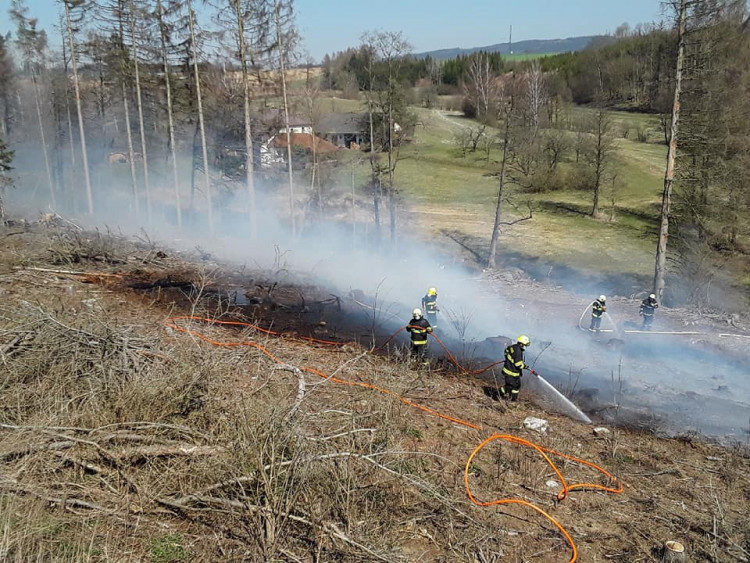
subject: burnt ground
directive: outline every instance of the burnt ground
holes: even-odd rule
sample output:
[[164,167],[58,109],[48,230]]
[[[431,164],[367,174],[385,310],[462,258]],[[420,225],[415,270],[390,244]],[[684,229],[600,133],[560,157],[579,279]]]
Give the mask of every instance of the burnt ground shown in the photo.
[[[750,530],[746,517],[750,486],[747,438],[720,446],[694,432],[664,439],[655,426],[609,415],[593,393],[571,389],[600,422],[625,422],[596,437],[591,427],[548,411],[527,392],[517,406],[498,401],[490,378],[469,378],[438,358],[430,371],[417,371],[403,359],[403,340],[370,354],[391,332],[374,313],[367,295],[337,295],[287,275],[283,284],[274,273],[248,271],[198,252],[180,253],[147,241],[133,242],[103,233],[87,233],[60,225],[23,224],[0,230],[0,296],[3,302],[0,347],[7,370],[0,389],[5,406],[0,421],[0,556],[19,561],[32,552],[47,560],[116,560],[453,561],[568,561],[569,551],[557,532],[535,514],[521,508],[481,508],[468,504],[461,479],[466,456],[491,432],[509,433],[599,464],[623,481],[622,495],[580,490],[556,503],[555,474],[536,457],[504,444],[474,459],[469,476],[476,495],[485,500],[512,496],[536,503],[559,519],[577,543],[582,561],[658,561],[666,540],[680,540],[694,561],[750,561]],[[218,341],[259,341],[290,369],[307,365],[338,377],[375,384],[437,411],[482,425],[482,431],[469,430],[365,389],[351,389],[306,376],[317,396],[302,400],[296,379],[265,363],[261,354],[216,348],[163,326],[168,316],[191,315],[254,323],[282,334],[272,337],[241,328],[196,327]],[[281,430],[326,447],[315,455],[383,455],[382,466],[351,461],[324,469],[304,464],[287,448],[261,462],[248,462],[259,448],[250,438],[278,414],[279,403],[292,406],[299,423],[285,413]],[[223,488],[221,497],[195,494],[272,466],[280,459],[298,461],[307,470],[301,495],[269,503],[269,483],[279,480],[294,489],[285,472],[267,473],[266,490]],[[554,314],[576,321],[588,300],[557,296],[563,291],[506,275],[488,280],[508,298],[524,302],[534,295]],[[661,312],[659,326],[716,333],[730,325],[725,319],[669,309]],[[79,351],[63,354],[66,368],[57,373],[50,359],[40,360],[45,348],[61,347],[73,335],[82,335],[82,345],[97,348],[88,356]],[[697,351],[719,346],[723,354],[742,359],[746,348],[736,342],[699,337],[691,344]],[[607,482],[572,462],[560,464],[570,482]],[[469,368],[494,359],[503,339],[490,339],[481,353],[472,350]],[[548,419],[550,430],[544,435],[522,428],[527,415]],[[333,347],[295,339],[296,335],[352,344]],[[113,347],[119,371],[107,371],[107,346]],[[123,427],[123,435],[100,437],[100,428]],[[332,438],[348,431],[367,436],[369,440]],[[154,378],[131,390],[142,371]],[[54,341],[59,326],[67,327],[66,341]],[[609,338],[591,345],[609,350]],[[143,428],[161,428],[159,436]],[[742,329],[743,319],[729,318]]]

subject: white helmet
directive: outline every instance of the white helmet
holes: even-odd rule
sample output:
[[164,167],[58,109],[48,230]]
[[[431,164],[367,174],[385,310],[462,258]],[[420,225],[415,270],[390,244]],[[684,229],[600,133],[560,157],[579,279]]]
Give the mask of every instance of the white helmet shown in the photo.
[[600,295],[598,299],[598,301],[602,302],[602,303],[606,302],[606,296],[604,295]]
[[414,320],[418,320],[422,318],[422,313],[421,309],[417,308],[416,307],[413,311],[413,318]]
[[656,299],[656,295],[652,293],[652,294],[649,295],[649,299],[654,300]]

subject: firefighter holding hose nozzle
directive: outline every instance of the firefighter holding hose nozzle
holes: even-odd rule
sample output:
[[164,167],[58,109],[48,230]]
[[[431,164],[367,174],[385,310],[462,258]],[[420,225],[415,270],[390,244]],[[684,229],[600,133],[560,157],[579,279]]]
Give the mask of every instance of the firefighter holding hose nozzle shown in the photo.
[[439,309],[436,302],[437,300],[437,291],[435,287],[430,287],[423,298],[421,303],[425,316],[430,323],[433,329],[437,328],[437,313]]
[[502,370],[505,380],[504,384],[500,389],[500,395],[505,399],[509,399],[512,401],[517,401],[521,386],[521,379],[524,369],[529,370],[532,374],[537,375],[535,371],[525,363],[524,355],[526,347],[530,345],[530,340],[528,336],[522,335],[518,337],[517,342],[506,347],[505,352],[505,361]]
[[606,302],[606,296],[600,295],[598,299],[593,302],[592,307],[592,313],[590,326],[588,331],[597,332],[597,334],[600,330],[602,315],[607,311]]
[[656,299],[656,295],[652,293],[647,298],[643,300],[640,306],[639,313],[643,319],[642,330],[650,330],[652,325],[655,311],[659,306]]
[[428,333],[432,333],[432,327],[427,319],[423,317],[422,312],[418,307],[413,310],[412,320],[406,329],[411,335],[411,354],[424,366],[430,365],[427,358],[428,338]]

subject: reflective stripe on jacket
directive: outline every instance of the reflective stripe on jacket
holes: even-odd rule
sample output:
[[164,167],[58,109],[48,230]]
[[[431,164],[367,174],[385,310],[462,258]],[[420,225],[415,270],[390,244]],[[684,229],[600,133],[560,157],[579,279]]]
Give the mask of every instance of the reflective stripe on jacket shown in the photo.
[[437,312],[437,303],[436,305],[437,296],[425,295],[422,300],[422,307],[427,314],[432,314]]
[[427,334],[433,330],[429,322],[424,318],[417,320],[412,320],[410,325],[405,328],[411,333],[411,343],[414,345],[423,345],[427,343]]
[[645,316],[653,316],[656,308],[658,308],[656,301],[651,301],[650,299],[646,299],[641,303],[640,308],[640,313]]
[[601,317],[606,310],[606,305],[602,304],[598,299],[592,305],[592,316],[597,317],[597,318]]
[[504,374],[514,377],[521,377],[523,369],[528,369],[528,367],[524,360],[524,351],[519,345],[514,344],[509,346],[505,350],[505,362],[502,370]]

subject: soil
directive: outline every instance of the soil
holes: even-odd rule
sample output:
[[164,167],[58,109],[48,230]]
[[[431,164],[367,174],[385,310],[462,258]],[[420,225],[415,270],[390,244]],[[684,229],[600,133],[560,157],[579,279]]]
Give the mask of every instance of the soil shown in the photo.
[[[165,247],[75,231],[68,226],[23,223],[0,229],[0,294],[4,312],[0,334],[3,362],[12,349],[10,312],[31,306],[51,312],[73,307],[82,314],[100,315],[151,341],[147,353],[168,355],[191,338],[163,328],[167,317],[212,312],[212,318],[250,322],[280,334],[263,337],[264,345],[279,355],[347,379],[374,383],[427,408],[480,425],[476,431],[382,396],[376,391],[327,383],[314,399],[301,404],[310,413],[357,410],[376,434],[394,418],[402,450],[412,452],[409,463],[389,466],[437,487],[423,498],[410,480],[392,480],[384,473],[359,485],[379,491],[392,505],[393,515],[382,514],[383,528],[368,530],[366,521],[341,526],[356,543],[341,541],[327,524],[320,533],[331,537],[307,553],[290,539],[276,560],[325,561],[568,561],[571,552],[557,531],[539,515],[520,506],[478,507],[467,502],[462,480],[467,455],[491,433],[510,434],[599,465],[617,477],[624,489],[620,495],[594,490],[572,491],[566,500],[556,500],[560,479],[537,457],[505,443],[475,457],[468,476],[474,494],[482,500],[510,497],[532,502],[557,518],[577,543],[580,561],[660,561],[666,540],[680,541],[692,561],[750,561],[750,525],[746,516],[750,493],[750,453],[747,433],[720,445],[695,432],[664,438],[641,418],[603,416],[595,395],[584,405],[598,424],[611,421],[603,431],[546,410],[526,388],[515,405],[500,400],[493,379],[468,376],[438,357],[429,370],[420,371],[404,361],[405,339],[398,335],[386,348],[379,348],[391,333],[368,326],[368,295],[332,295],[327,289],[303,282],[277,285],[266,272],[251,271],[195,254],[179,253]],[[123,536],[123,550],[118,557],[89,553],[88,560],[255,560],[239,530],[227,531],[215,520],[141,499],[144,523]],[[47,499],[39,510],[56,519],[64,511],[66,526],[82,525],[91,518],[90,508],[52,502],[53,491],[31,464],[21,471],[17,457],[8,455],[18,433],[6,426],[0,428],[0,521],[7,538],[39,513],[24,513],[16,497]],[[550,313],[576,321],[589,300],[517,276],[485,274],[487,284],[519,304],[533,299]],[[257,372],[249,377],[251,361],[212,380],[212,396],[204,399],[202,418],[213,420],[221,410],[226,418],[249,399],[262,400]],[[711,317],[684,310],[659,310],[660,328],[716,333],[742,330],[744,319]],[[694,339],[694,348],[747,361],[747,345],[739,340],[700,337]],[[568,481],[612,484],[590,469],[565,460],[559,464]],[[275,400],[292,402],[298,387],[287,376],[272,370],[262,385],[277,385]],[[163,559],[155,557],[154,536],[183,537],[184,555]],[[216,327],[202,328],[218,341],[246,340],[246,330]],[[523,422],[529,415],[547,420],[550,429],[543,433],[524,428]],[[489,340],[486,357],[474,357],[475,364],[494,359],[504,340]],[[35,423],[6,410],[0,422],[16,427]],[[129,468],[145,490],[147,463],[140,462]],[[203,354],[233,354],[196,341]],[[330,494],[323,489],[304,503],[310,508]],[[633,300],[613,299],[609,308],[633,308]],[[341,343],[336,347],[296,339],[301,336]],[[15,554],[10,539],[0,543],[0,554]],[[191,464],[175,464],[172,472],[190,472]],[[102,522],[118,519],[111,510],[99,516]],[[415,512],[414,501],[435,502]],[[179,422],[189,426],[196,420],[193,413]],[[577,398],[586,403],[586,393],[579,389]],[[162,475],[163,489],[172,486]],[[320,381],[307,373],[311,385]]]

